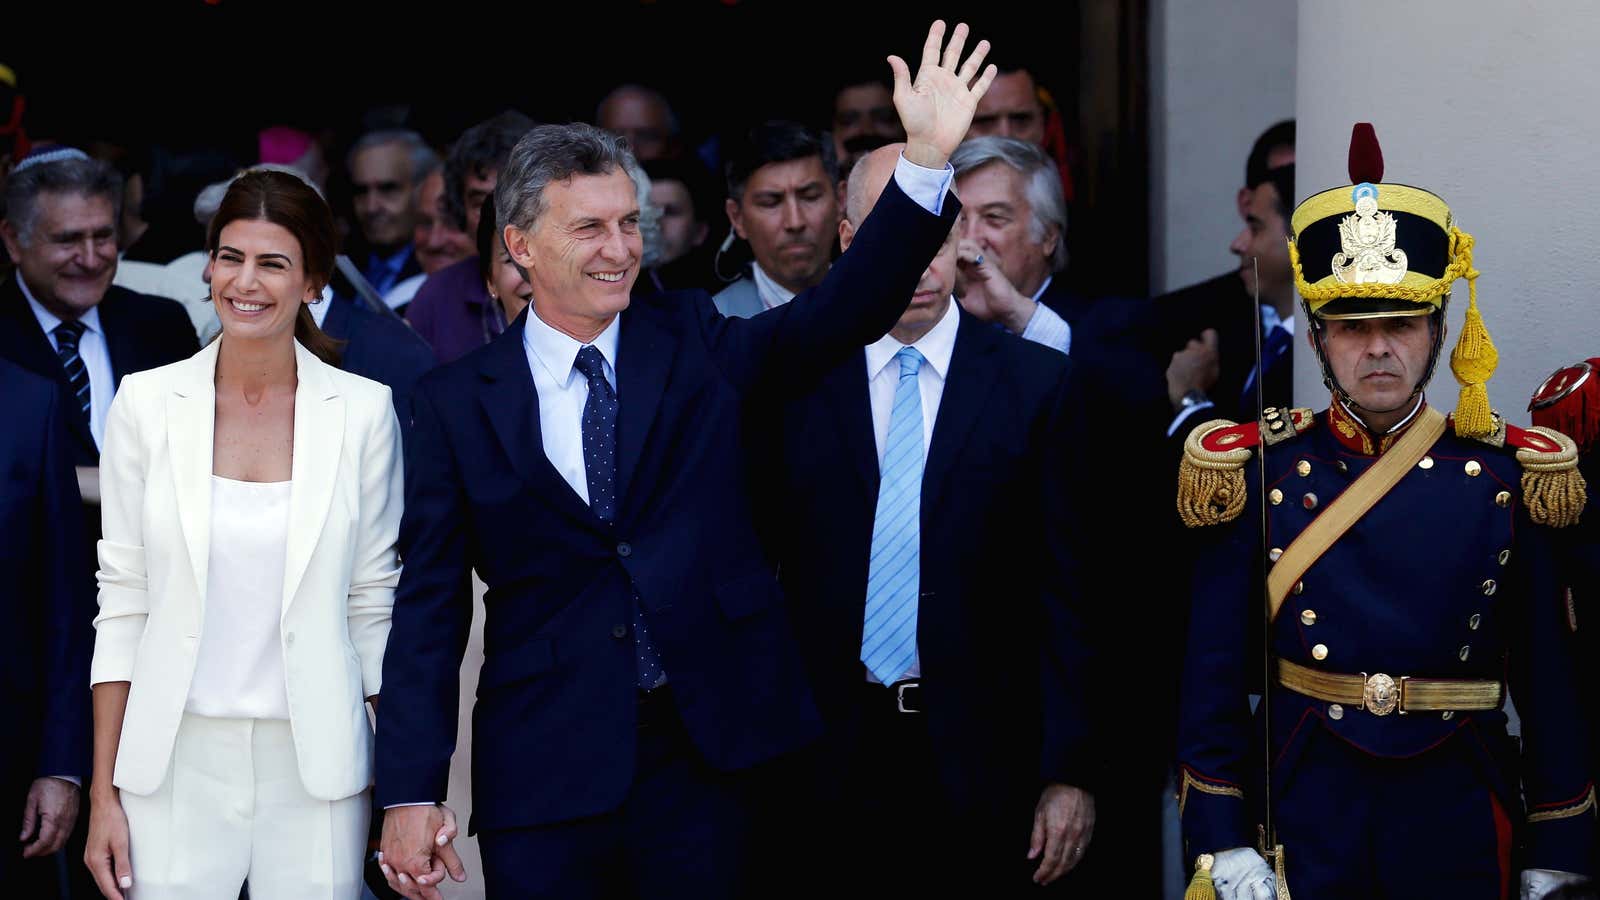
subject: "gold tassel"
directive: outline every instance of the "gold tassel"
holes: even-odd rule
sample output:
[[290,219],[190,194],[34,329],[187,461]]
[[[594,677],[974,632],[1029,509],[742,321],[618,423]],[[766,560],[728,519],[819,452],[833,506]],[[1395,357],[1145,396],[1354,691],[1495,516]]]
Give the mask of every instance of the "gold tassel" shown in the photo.
[[1477,305],[1476,282],[1479,272],[1471,266],[1473,237],[1452,226],[1450,239],[1452,263],[1462,266],[1469,290],[1469,304],[1465,314],[1462,333],[1451,355],[1451,369],[1461,386],[1458,404],[1454,414],[1455,431],[1459,437],[1482,437],[1492,433],[1494,426],[1486,386],[1498,365],[1498,355]]
[[1194,876],[1185,891],[1183,900],[1216,900],[1217,896],[1211,874],[1211,869],[1215,858],[1210,854],[1202,854],[1197,858]]
[[1185,440],[1183,457],[1180,463],[1177,499],[1177,511],[1186,527],[1195,528],[1220,524],[1236,519],[1243,511],[1247,497],[1247,488],[1243,469],[1252,454],[1247,447],[1218,452],[1205,449],[1200,440],[1214,430],[1236,426],[1232,421],[1218,419],[1207,422],[1195,428]]
[[1528,430],[1539,434],[1558,444],[1560,449],[1554,453],[1519,449],[1516,456],[1524,471],[1521,480],[1523,500],[1534,523],[1557,528],[1570,527],[1578,522],[1586,502],[1587,483],[1577,467],[1577,450],[1574,440],[1550,428],[1536,427]]

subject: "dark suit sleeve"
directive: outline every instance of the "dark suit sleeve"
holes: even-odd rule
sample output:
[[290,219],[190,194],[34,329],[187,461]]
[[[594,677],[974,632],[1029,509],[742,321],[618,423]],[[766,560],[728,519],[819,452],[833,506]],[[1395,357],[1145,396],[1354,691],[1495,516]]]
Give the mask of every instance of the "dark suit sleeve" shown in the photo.
[[726,375],[737,385],[749,386],[768,373],[782,379],[806,379],[830,371],[850,353],[886,335],[908,306],[923,272],[951,232],[961,204],[948,192],[937,217],[917,204],[892,179],[858,231],[850,248],[835,262],[823,283],[798,295],[793,301],[748,319],[724,318],[708,303],[699,304],[707,342]]
[[1044,535],[1041,584],[1046,634],[1041,650],[1042,742],[1039,773],[1044,784],[1066,784],[1092,791],[1102,775],[1103,761],[1093,741],[1095,717],[1089,693],[1092,645],[1088,631],[1090,619],[1085,613],[1088,566],[1095,556],[1089,510],[1073,481],[1088,477],[1096,468],[1080,459],[1092,443],[1074,435],[1075,425],[1085,421],[1080,382],[1070,365],[1063,371],[1053,396],[1051,413],[1045,432],[1042,488]]
[[412,428],[405,443],[405,503],[399,539],[403,568],[395,599],[389,637],[383,661],[383,699],[377,716],[376,791],[379,806],[446,799],[450,760],[454,751],[458,720],[460,670],[472,619],[471,566],[468,554],[467,515],[463,484],[427,382],[413,394]]
[[1521,620],[1513,632],[1508,659],[1508,686],[1521,720],[1524,790],[1528,810],[1527,867],[1592,874],[1594,865],[1591,851],[1595,828],[1594,789],[1586,731],[1581,712],[1575,635],[1569,622],[1568,599],[1555,558],[1555,537],[1550,529],[1533,525],[1525,514],[1519,515],[1517,547],[1519,574],[1527,586]]
[[40,654],[48,668],[43,680],[45,724],[37,772],[39,776],[64,775],[88,778],[91,752],[89,671],[94,635],[92,623],[96,613],[93,570],[83,540],[82,507],[65,426],[60,391],[49,392],[49,409],[43,429],[41,478],[37,520],[44,596],[35,599],[46,607]]

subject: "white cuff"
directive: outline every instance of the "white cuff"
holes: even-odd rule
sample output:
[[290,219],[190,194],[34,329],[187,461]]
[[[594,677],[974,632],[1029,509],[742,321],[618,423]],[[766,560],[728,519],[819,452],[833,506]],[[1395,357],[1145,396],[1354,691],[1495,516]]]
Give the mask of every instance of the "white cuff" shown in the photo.
[[1193,405],[1179,412],[1167,429],[1166,434],[1169,438],[1178,431],[1191,416],[1200,411],[1214,408],[1214,404],[1209,400]]
[[942,170],[929,169],[910,162],[902,153],[897,163],[894,178],[902,191],[922,208],[935,215],[941,215],[943,202],[955,175],[952,166],[947,163]]
[[1045,304],[1035,301],[1035,309],[1020,336],[1026,340],[1047,346],[1066,354],[1070,354],[1071,336],[1071,327],[1061,316]]

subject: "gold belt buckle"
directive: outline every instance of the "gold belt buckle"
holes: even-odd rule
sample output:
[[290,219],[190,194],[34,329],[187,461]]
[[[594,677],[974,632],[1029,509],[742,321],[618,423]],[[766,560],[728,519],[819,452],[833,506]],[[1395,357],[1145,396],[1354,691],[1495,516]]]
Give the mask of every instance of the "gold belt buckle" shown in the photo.
[[1362,672],[1365,682],[1363,688],[1363,708],[1374,716],[1386,716],[1397,711],[1400,705],[1405,677],[1397,680],[1384,673],[1377,673],[1369,676]]

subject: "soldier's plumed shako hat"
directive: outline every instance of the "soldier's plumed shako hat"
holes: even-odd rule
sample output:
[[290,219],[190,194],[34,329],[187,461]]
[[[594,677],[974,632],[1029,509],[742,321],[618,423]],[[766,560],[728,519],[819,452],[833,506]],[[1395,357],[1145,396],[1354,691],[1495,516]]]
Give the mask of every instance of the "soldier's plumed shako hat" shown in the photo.
[[1348,163],[1351,184],[1313,194],[1297,206],[1291,218],[1289,253],[1296,285],[1309,316],[1317,320],[1358,319],[1432,314],[1444,310],[1455,280],[1465,278],[1469,285],[1469,304],[1462,333],[1451,355],[1451,368],[1463,388],[1455,415],[1456,431],[1464,436],[1488,434],[1493,428],[1485,385],[1497,365],[1497,354],[1475,303],[1477,270],[1472,265],[1473,238],[1456,226],[1446,202],[1428,190],[1405,184],[1383,182],[1384,158],[1371,124],[1359,123],[1353,127]]

